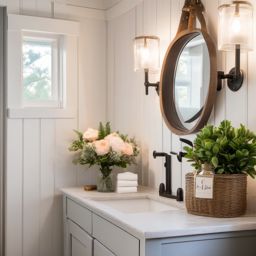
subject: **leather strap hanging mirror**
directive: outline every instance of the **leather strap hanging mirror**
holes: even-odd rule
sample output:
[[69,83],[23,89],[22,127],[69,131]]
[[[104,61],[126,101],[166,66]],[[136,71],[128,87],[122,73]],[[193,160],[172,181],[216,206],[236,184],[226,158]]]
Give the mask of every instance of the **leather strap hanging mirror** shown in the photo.
[[[173,133],[180,135],[192,134],[198,131],[207,123],[214,105],[217,91],[217,77],[216,50],[214,42],[208,33],[205,20],[203,15],[204,7],[200,0],[186,0],[183,8],[177,33],[167,50],[162,68],[160,82],[160,91],[159,91],[161,110],[166,124]],[[201,28],[196,28],[197,19],[199,21]]]

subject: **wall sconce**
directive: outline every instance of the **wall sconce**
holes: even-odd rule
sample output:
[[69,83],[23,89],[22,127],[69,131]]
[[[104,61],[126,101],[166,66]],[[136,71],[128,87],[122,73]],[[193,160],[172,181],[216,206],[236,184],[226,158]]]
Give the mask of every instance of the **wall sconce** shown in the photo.
[[229,73],[225,75],[223,71],[218,71],[218,90],[221,90],[222,86],[222,80],[227,79],[228,86],[232,91],[236,91],[240,89],[242,85],[244,77],[243,71],[240,68],[240,51],[249,51],[253,49],[253,6],[249,2],[245,1],[232,1],[232,4],[224,4],[219,6],[219,10],[218,45],[219,50],[228,51],[235,50],[235,67],[231,69]]
[[160,40],[158,37],[154,36],[139,36],[134,38],[134,67],[135,71],[139,70],[144,69],[145,77],[145,83],[144,81],[146,95],[148,95],[148,88],[151,87],[155,87],[155,88],[158,94],[159,82],[153,83],[149,82],[149,71],[159,70],[160,66],[160,52],[159,48],[160,44]]

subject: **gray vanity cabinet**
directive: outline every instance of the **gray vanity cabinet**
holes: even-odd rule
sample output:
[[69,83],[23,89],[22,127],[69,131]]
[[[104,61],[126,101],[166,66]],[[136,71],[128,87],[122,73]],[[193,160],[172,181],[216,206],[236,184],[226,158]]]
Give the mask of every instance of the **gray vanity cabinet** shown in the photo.
[[67,256],[196,256],[200,255],[215,256],[256,256],[256,230],[231,232],[211,234],[183,236],[166,238],[152,239],[140,239],[103,217],[98,215],[78,202],[68,197],[64,196],[64,232],[65,242],[64,255]]
[[69,198],[64,196],[64,236],[65,240],[64,247],[64,256],[69,256],[140,256],[140,243],[138,239],[114,224],[92,212],[92,211]]
[[88,209],[82,206],[74,201],[64,197],[64,254],[66,256],[93,256],[93,247],[92,226],[92,212]]
[[68,241],[68,245],[69,251],[70,256],[92,256],[93,250],[93,238],[90,236],[77,225],[71,221],[67,220]]

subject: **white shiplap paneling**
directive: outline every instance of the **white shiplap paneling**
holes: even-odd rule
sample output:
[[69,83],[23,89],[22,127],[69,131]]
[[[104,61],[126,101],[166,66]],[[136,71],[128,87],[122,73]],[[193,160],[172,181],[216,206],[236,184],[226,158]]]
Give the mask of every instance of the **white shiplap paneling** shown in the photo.
[[8,120],[7,125],[7,141],[12,143],[7,143],[7,147],[6,151],[7,159],[6,168],[7,172],[6,177],[6,197],[5,214],[6,218],[5,223],[5,238],[5,251],[6,255],[11,256],[18,256],[22,255],[22,251],[23,245],[22,246],[23,224],[23,121],[19,119],[13,120]]
[[54,206],[55,184],[55,161],[56,153],[55,142],[56,121],[53,119],[41,119],[40,126],[41,135],[40,138],[40,151],[41,155],[40,164],[40,218],[39,223],[40,227],[39,248],[39,255],[42,256],[47,255],[54,256],[53,251],[54,242],[53,238],[53,234],[55,226],[54,217]]
[[39,255],[39,240],[40,230],[39,226],[40,222],[40,152],[41,154],[40,145],[40,120],[35,120],[28,119],[24,120],[23,133],[23,197],[23,254],[28,256]]
[[[180,15],[181,11],[181,2],[180,0],[178,1],[170,1],[171,8],[170,11],[170,22],[169,20],[170,26],[170,30],[169,32],[171,40],[175,37],[179,23],[179,19],[173,19],[172,17],[179,15]],[[176,189],[181,186],[182,178],[182,170],[181,165],[175,156],[172,159],[172,163],[173,177],[172,175],[173,181],[172,183],[173,187],[173,191],[174,191],[178,190]],[[171,137],[171,151],[175,152],[179,152],[181,149],[180,137],[176,135],[169,132],[169,136]],[[165,178],[166,177],[162,177],[163,182]]]
[[[7,134],[7,146],[6,197],[6,256],[63,256],[63,232],[62,217],[63,213],[62,198],[60,189],[67,186],[74,186],[94,182],[96,177],[95,170],[87,171],[85,167],[78,168],[72,164],[72,155],[67,149],[74,136],[73,129],[79,129],[83,130],[88,126],[95,126],[100,121],[106,121],[106,26],[104,12],[100,10],[93,10],[57,3],[52,4],[51,0],[11,0],[1,4],[7,4],[9,13],[68,19],[79,21],[82,26],[79,39],[72,37],[66,42],[73,57],[72,62],[68,58],[67,63],[68,68],[67,83],[71,85],[68,94],[73,108],[71,112],[61,115],[56,112],[48,116],[47,111],[42,114],[27,112],[25,116],[23,110],[16,111],[20,104],[19,98],[14,99],[12,93],[19,82],[20,76],[14,75],[19,73],[20,66],[9,67],[8,80],[8,92],[9,98],[8,107],[15,108],[9,114]],[[19,38],[9,38],[9,58],[22,60],[14,50],[20,48],[14,42],[18,43]]]

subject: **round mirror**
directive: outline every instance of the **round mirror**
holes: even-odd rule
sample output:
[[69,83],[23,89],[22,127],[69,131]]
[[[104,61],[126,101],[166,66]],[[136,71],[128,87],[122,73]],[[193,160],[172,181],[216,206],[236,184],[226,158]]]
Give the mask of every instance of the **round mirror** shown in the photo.
[[189,128],[192,122],[196,120],[200,114],[206,100],[209,86],[210,72],[210,59],[208,49],[205,41],[201,33],[190,40],[184,47],[181,52],[177,62],[174,84],[174,93],[176,110],[183,125]]
[[217,88],[216,52],[214,44],[208,34],[204,31],[198,29],[188,32],[183,32],[178,34],[168,49],[165,58],[162,69],[160,84],[160,97],[162,114],[167,125],[174,133],[181,135],[188,134],[196,132],[205,125],[209,118],[215,99]]

